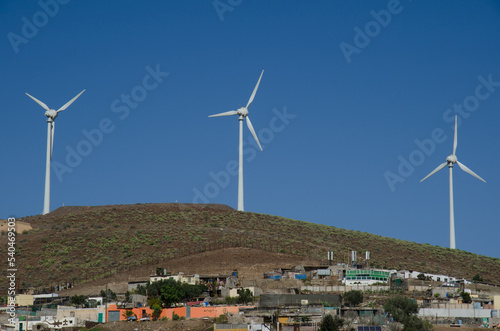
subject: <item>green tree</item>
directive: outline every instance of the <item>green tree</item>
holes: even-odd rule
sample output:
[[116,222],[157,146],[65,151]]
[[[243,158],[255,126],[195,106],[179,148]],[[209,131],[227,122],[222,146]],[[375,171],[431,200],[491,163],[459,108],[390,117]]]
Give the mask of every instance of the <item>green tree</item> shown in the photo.
[[109,302],[112,301],[116,301],[117,297],[116,293],[114,292],[110,289],[108,289],[107,292],[107,294],[105,290],[101,290],[100,292],[100,296],[104,298]]
[[327,314],[325,315],[324,315],[321,321],[321,325],[319,329],[319,331],[335,331],[340,330],[344,323],[344,320],[340,318],[337,315],[334,319],[333,315]]
[[155,297],[148,299],[148,305],[149,307],[153,307],[154,305],[158,305],[162,306],[162,303],[159,298]]
[[478,274],[474,275],[472,279],[474,283],[483,282],[483,278],[479,275],[481,274]]
[[222,314],[215,318],[215,323],[226,324],[228,323],[228,314],[226,313],[227,314]]
[[208,288],[204,285],[193,285],[176,281],[172,279],[164,279],[164,280],[153,282],[149,282],[144,286],[138,286],[136,290],[137,294],[146,295],[150,298],[159,298],[165,306],[169,306],[175,303],[188,300],[199,297]]
[[404,296],[399,295],[394,297],[387,300],[383,307],[385,312],[390,316],[396,321],[404,324],[404,320],[411,315],[418,313],[418,306],[415,300],[412,300]]
[[161,305],[157,303],[152,306],[151,305],[151,309],[153,310],[152,316],[154,321],[155,320],[158,320],[160,316],[162,313],[163,309]]
[[238,289],[237,292],[239,296],[238,299],[238,303],[245,304],[246,304],[253,301],[254,299],[254,297],[252,293],[249,289]]
[[189,300],[190,299],[196,298],[201,296],[204,291],[206,290],[206,286],[204,285],[193,285],[185,283],[181,283],[181,289],[184,298]]
[[88,306],[87,297],[83,295],[75,295],[70,298],[70,302],[72,305],[79,306],[83,306],[87,307]]
[[343,301],[346,306],[353,307],[357,306],[363,302],[363,295],[362,291],[356,290],[352,290],[344,293],[343,297]]
[[181,293],[181,290],[179,285],[174,281],[175,282],[168,282],[161,287],[160,292],[160,299],[168,308],[172,305],[181,301],[183,297],[183,293]]
[[130,291],[127,291],[125,294],[125,302],[131,302],[132,297],[131,297],[132,295]]
[[136,316],[132,310],[126,310],[122,315],[126,318],[128,319],[129,317]]
[[406,317],[404,323],[403,331],[427,331],[432,330],[433,326],[432,324],[427,321],[425,321],[421,319],[414,315],[413,315]]
[[466,292],[461,292],[460,295],[462,298],[463,303],[471,303],[472,301],[470,294]]

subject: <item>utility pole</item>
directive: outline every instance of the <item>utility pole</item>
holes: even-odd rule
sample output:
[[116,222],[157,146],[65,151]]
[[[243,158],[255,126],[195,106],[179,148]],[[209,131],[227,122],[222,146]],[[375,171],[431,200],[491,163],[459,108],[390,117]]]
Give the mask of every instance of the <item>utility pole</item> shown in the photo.
[[108,285],[106,282],[105,302],[105,312],[104,320],[105,324],[107,321],[107,317],[108,303],[108,299],[107,301],[108,295]]

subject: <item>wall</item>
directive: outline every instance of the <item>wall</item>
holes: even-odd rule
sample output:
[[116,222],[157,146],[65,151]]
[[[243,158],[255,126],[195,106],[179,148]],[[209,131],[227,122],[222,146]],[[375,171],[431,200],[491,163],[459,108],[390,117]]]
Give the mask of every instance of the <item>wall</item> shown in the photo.
[[33,305],[34,300],[34,296],[32,295],[21,294],[17,294],[15,297],[15,301],[16,305],[21,306]]
[[[228,295],[228,296],[233,297],[237,297],[240,295],[236,292],[241,289],[243,288],[233,288],[229,290]],[[242,289],[249,289],[253,296],[257,296],[256,295],[255,287],[245,287]]]
[[491,309],[449,309],[427,308],[421,308],[419,311],[419,316],[422,317],[438,317],[457,317],[468,318],[466,317],[473,318],[487,318],[491,317]]
[[221,307],[191,307],[191,318],[198,318],[209,317],[214,318],[227,313],[238,314],[240,306],[223,306]]
[[303,300],[307,300],[309,305],[316,304],[322,304],[325,302],[329,303],[332,306],[340,306],[340,294],[297,294],[299,295],[291,294],[261,294],[260,297],[260,307],[274,307],[290,305],[298,306],[302,305]]
[[221,331],[247,331],[248,329],[247,325],[245,324],[215,324],[214,326],[214,330]]
[[81,308],[77,309],[73,307],[58,306],[56,317],[59,321],[65,318],[74,317],[79,320],[86,321],[98,321],[98,314],[101,313],[104,315],[105,311],[105,306],[103,305],[96,308]]
[[390,287],[388,286],[372,286],[358,285],[354,285],[352,286],[301,286],[301,291],[322,292],[341,292],[341,293],[353,290],[358,290],[365,291],[369,290],[374,291],[386,291],[390,289]]
[[[202,317],[214,318],[227,313],[238,314],[239,312],[239,308],[243,308],[254,307],[252,306],[219,306],[215,307],[189,307],[189,315],[191,316],[186,316],[186,307],[170,308],[164,308],[159,318],[166,317],[171,319],[174,312],[180,317],[195,318],[204,318]],[[140,308],[135,308],[131,309],[137,317],[139,319],[143,317],[142,311],[144,310],[148,316],[152,316],[153,310],[148,307],[142,307]],[[125,321],[126,319],[123,313],[128,309],[120,309],[116,308],[116,305],[111,305],[108,307],[108,311],[120,311],[120,321]]]

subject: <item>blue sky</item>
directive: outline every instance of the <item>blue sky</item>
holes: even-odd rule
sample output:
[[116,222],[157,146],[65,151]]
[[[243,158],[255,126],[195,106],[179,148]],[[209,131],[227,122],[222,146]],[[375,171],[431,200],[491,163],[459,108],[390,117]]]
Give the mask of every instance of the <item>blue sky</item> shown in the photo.
[[3,160],[0,178],[4,192],[0,204],[0,218],[41,214],[43,206],[46,145],[46,124],[43,109],[25,95],[26,91],[56,110],[85,88],[83,95],[56,119],[53,161],[51,205],[52,210],[64,205],[92,205],[204,201],[237,207],[237,177],[227,173],[237,159],[238,124],[237,117],[207,118],[211,115],[245,106],[263,68],[265,72],[255,99],[250,108],[250,117],[265,150],[258,152],[245,125],[245,210],[281,216],[444,247],[449,247],[448,169],[443,170],[422,183],[418,182],[452,153],[453,115],[459,114],[457,158],[486,180],[486,184],[454,167],[456,248],[498,258],[500,177],[498,171],[500,140],[497,127],[500,122],[500,4],[496,1],[284,1],[276,2],[237,0],[197,1],[38,1],[0,1],[0,19],[2,23],[1,55],[3,129],[0,133]]

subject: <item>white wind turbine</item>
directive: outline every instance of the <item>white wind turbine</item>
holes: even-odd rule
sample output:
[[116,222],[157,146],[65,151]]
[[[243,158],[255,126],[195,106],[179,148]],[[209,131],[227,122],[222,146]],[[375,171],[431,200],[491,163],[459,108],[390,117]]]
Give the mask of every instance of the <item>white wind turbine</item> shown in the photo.
[[259,141],[254,129],[248,116],[248,108],[252,102],[254,98],[260,83],[264,70],[263,70],[248,102],[246,107],[242,107],[237,110],[230,111],[209,116],[210,117],[228,116],[235,115],[239,115],[239,161],[238,202],[238,211],[244,211],[243,186],[243,121],[246,117],[246,122],[249,129],[259,146],[262,152],[262,148]]
[[449,169],[449,185],[450,207],[450,249],[456,249],[455,240],[455,233],[454,214],[453,191],[453,182],[452,169],[454,164],[457,163],[460,168],[471,175],[486,183],[487,182],[463,164],[459,162],[455,154],[457,147],[457,116],[455,116],[455,128],[453,148],[453,153],[447,157],[446,162],[440,165],[420,181],[421,182],[423,181],[448,165]]
[[46,110],[45,115],[47,118],[48,127],[47,140],[46,169],[45,182],[44,205],[42,214],[46,214],[50,212],[50,167],[53,148],[54,136],[55,123],[55,119],[58,115],[58,113],[64,110],[76,100],[85,90],[84,90],[78,94],[59,109],[57,110],[51,109],[44,103],[32,96],[27,93],[26,94],[43,108]]

